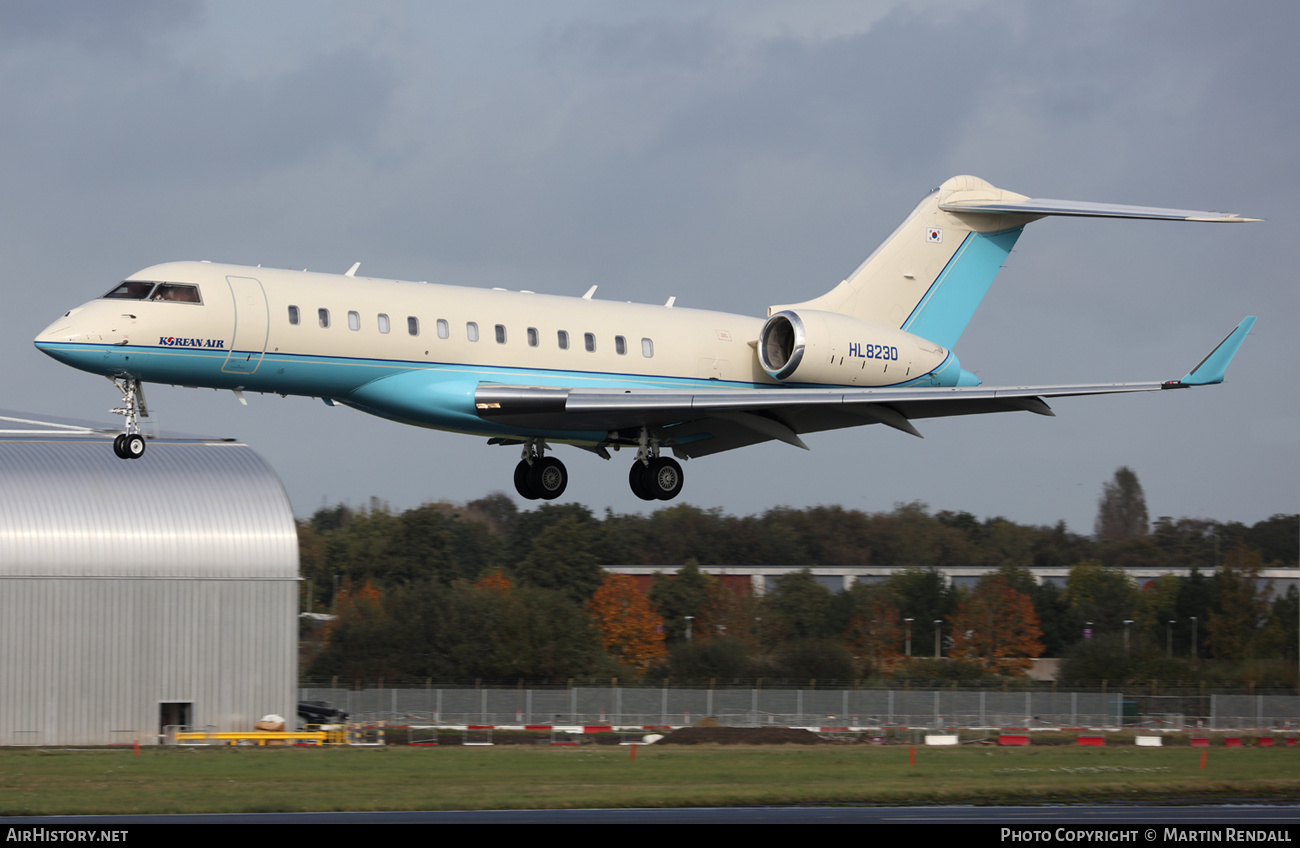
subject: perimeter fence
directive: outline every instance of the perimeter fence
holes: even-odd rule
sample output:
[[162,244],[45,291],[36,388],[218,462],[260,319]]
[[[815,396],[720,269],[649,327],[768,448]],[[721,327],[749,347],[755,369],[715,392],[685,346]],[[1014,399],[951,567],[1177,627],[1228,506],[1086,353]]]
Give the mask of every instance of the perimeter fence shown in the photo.
[[1247,729],[1280,731],[1300,730],[1300,696],[1215,694],[1158,696],[1109,692],[1080,692],[859,689],[742,689],[611,687],[533,688],[425,687],[354,688],[300,688],[300,700],[324,702],[360,720],[492,725],[566,725],[689,726],[708,716],[727,726],[827,726],[943,728],[1018,727],[1114,727],[1222,730]]

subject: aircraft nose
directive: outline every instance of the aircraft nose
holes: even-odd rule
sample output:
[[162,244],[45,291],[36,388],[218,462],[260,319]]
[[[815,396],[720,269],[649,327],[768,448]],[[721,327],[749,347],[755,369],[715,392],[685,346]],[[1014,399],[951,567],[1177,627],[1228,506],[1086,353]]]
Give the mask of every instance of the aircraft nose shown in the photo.
[[51,352],[44,345],[81,341],[86,339],[88,335],[84,326],[74,317],[82,311],[82,307],[76,307],[54,321],[37,335],[34,340],[34,344],[46,352]]
[[67,321],[66,316],[53,323],[40,332],[34,339],[34,343],[38,345],[42,343],[64,340],[69,340],[71,336],[71,324]]
[[74,316],[83,311],[84,305],[70,309],[44,329],[36,338],[35,342],[50,341],[67,341],[76,333]]

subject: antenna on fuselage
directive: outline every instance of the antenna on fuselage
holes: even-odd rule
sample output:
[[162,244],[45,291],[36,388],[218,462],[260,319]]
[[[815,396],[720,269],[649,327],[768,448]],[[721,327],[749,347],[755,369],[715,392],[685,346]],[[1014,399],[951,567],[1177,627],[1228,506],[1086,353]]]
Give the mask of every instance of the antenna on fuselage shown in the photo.
[[594,285],[581,297],[584,299],[591,300],[599,285]]
[[361,263],[358,261],[353,264],[350,268],[343,276],[354,277]]

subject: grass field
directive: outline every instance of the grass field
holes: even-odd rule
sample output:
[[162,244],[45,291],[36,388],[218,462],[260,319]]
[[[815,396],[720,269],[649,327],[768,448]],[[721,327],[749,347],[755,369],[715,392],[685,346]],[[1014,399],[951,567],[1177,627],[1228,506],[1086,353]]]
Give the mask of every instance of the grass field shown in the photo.
[[129,750],[0,749],[0,812],[7,815],[623,807],[756,805],[820,802],[902,804],[1238,798],[1292,800],[1300,796],[1300,750],[1281,748],[1210,749],[1202,771],[1200,748],[916,748],[916,765],[910,765],[908,746],[853,746],[672,746],[631,748],[607,746],[555,747],[318,749],[194,748],[146,749],[137,757]]

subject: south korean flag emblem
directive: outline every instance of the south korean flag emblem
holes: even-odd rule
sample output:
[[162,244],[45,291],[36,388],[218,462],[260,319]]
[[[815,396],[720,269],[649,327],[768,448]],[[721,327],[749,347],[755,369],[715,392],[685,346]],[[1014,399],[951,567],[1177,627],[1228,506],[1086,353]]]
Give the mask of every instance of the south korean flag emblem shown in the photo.
[[943,230],[940,228],[929,228],[926,232],[926,239],[927,243],[941,244],[943,240]]

